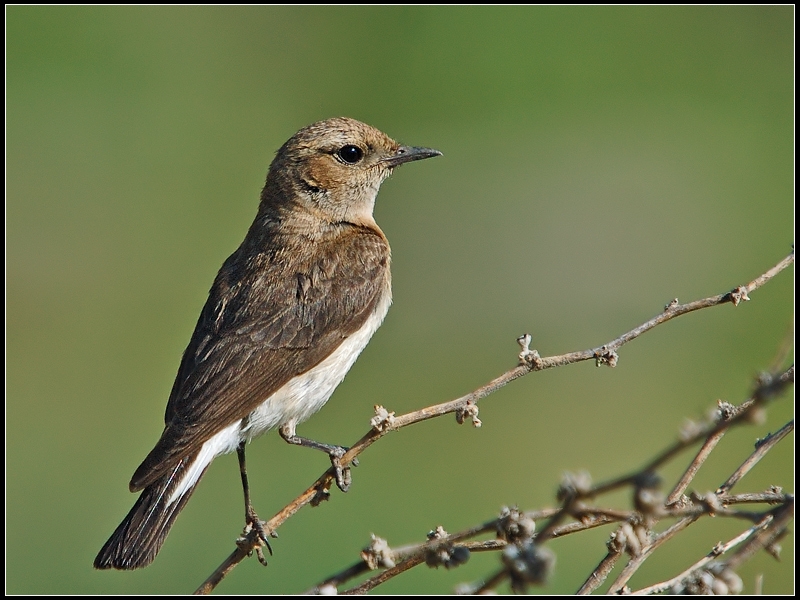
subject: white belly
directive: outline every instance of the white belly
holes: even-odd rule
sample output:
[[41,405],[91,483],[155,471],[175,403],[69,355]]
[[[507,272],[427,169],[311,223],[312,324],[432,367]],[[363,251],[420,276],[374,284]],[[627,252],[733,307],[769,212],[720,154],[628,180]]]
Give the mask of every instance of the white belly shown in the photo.
[[294,377],[251,413],[242,431],[242,440],[246,437],[248,441],[264,432],[286,423],[301,423],[321,409],[341,382],[384,319],[391,302],[391,295],[387,293],[360,330],[344,340],[336,350],[318,365],[305,373]]

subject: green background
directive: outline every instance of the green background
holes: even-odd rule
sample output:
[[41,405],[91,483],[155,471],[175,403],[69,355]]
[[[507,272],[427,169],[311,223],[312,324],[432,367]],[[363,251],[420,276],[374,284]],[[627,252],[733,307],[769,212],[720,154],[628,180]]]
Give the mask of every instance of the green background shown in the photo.
[[[163,410],[180,358],[217,269],[244,238],[273,152],[296,130],[319,119],[342,115],[364,120],[405,144],[438,147],[445,156],[400,168],[379,194],[375,216],[393,246],[394,304],[383,326],[328,404],[299,434],[347,446],[366,432],[374,403],[400,413],[461,396],[516,365],[518,335],[529,331],[542,356],[598,346],[655,315],[675,296],[683,302],[726,291],[759,275],[789,253],[793,242],[793,6],[776,7],[638,8],[400,8],[171,8],[7,7],[7,488],[7,592],[22,594],[191,593],[229,552],[242,525],[241,488],[234,454],[216,460],[152,566],[134,573],[92,571],[93,557],[135,500],[126,482],[161,432]],[[530,508],[552,505],[562,472],[588,470],[596,482],[631,471],[673,441],[686,418],[701,416],[720,398],[740,403],[793,327],[793,266],[741,305],[714,308],[673,321],[623,347],[616,370],[584,363],[528,376],[481,402],[480,430],[445,417],[390,435],[363,455],[350,492],[295,516],[281,530],[269,568],[246,560],[217,589],[222,593],[296,593],[355,561],[373,531],[396,546],[419,541],[438,524],[453,532],[492,518],[504,504]],[[269,517],[314,480],[328,464],[320,454],[289,446],[272,433],[251,444],[248,456],[255,507]],[[675,575],[745,525],[707,518],[650,559],[630,584],[635,588]],[[692,486],[702,492],[716,488],[750,451],[754,439],[782,426],[793,414],[790,395],[771,407],[766,423],[729,434]],[[603,555],[610,527],[552,542],[559,561],[547,593],[572,593]],[[378,590],[388,593],[449,593],[456,583],[488,577],[498,566],[497,554],[481,554],[456,571],[415,569]],[[741,571],[748,592],[762,573],[765,593],[792,593],[793,537],[787,537],[782,564],[761,553]],[[761,491],[772,483],[794,491],[792,435],[733,491]],[[629,507],[626,493],[599,502]],[[662,472],[673,480],[688,455]]]

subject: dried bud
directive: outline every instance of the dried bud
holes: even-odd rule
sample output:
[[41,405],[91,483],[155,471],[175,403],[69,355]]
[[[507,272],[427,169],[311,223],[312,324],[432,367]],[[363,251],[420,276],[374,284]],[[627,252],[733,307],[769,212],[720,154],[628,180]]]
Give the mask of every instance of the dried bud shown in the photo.
[[687,418],[679,431],[679,437],[682,442],[686,442],[696,437],[701,434],[703,429],[701,425],[694,421]]
[[609,552],[619,554],[625,550],[627,542],[625,532],[619,529],[616,531],[612,532],[606,544],[606,546]]
[[395,413],[387,411],[382,405],[374,405],[375,416],[370,421],[371,427],[376,431],[381,432],[393,428],[395,419]]
[[395,566],[395,562],[393,553],[386,540],[383,539],[371,533],[371,544],[363,550],[360,555],[370,569],[374,570],[382,567],[391,568]]
[[727,421],[734,417],[738,413],[736,406],[726,401],[719,399],[717,401],[717,418],[722,421]]
[[[425,551],[425,560],[427,565],[432,568],[437,568],[443,566],[448,569],[454,568],[467,562],[470,557],[470,553],[468,549],[462,546],[457,546],[451,543],[444,543],[440,545],[435,545]],[[448,534],[441,525],[434,530],[430,531],[427,535],[428,540],[446,540]]]
[[728,568],[722,568],[720,572],[716,576],[725,583],[730,594],[738,594],[742,592],[743,588],[743,583],[741,577],[734,571]]
[[563,476],[557,492],[557,498],[561,503],[573,498],[586,496],[591,490],[591,477],[588,472],[583,471],[579,473],[571,473],[567,472]]
[[639,556],[642,546],[640,538],[633,526],[630,523],[626,522],[620,525],[619,530],[619,537],[624,539],[626,549],[629,554],[634,557]]
[[665,500],[663,495],[660,491],[661,480],[655,472],[648,471],[638,475],[634,480],[635,489],[634,494],[634,505],[636,509],[644,515],[652,515],[658,512],[664,505]]
[[518,356],[520,365],[526,365],[535,368],[539,368],[541,365],[541,358],[537,350],[528,348],[533,337],[529,334],[525,334],[517,338],[517,341],[521,348],[521,351]]
[[471,419],[474,427],[481,427],[482,421],[477,416],[479,411],[477,405],[469,399],[464,406],[457,409],[455,413],[457,422],[458,424],[462,424],[467,418]]
[[514,507],[504,507],[500,513],[496,528],[498,538],[513,543],[527,541],[531,540],[535,531],[535,521]]
[[731,302],[735,305],[733,306],[738,306],[740,302],[749,301],[748,291],[745,286],[739,286],[730,292]]
[[556,557],[552,550],[529,541],[521,544],[510,544],[503,551],[501,556],[511,581],[512,590],[517,593],[524,593],[530,584],[537,585],[544,584],[554,570]]
[[597,368],[603,365],[608,366],[612,368],[616,367],[619,359],[618,354],[613,350],[608,349],[606,345],[594,353]]

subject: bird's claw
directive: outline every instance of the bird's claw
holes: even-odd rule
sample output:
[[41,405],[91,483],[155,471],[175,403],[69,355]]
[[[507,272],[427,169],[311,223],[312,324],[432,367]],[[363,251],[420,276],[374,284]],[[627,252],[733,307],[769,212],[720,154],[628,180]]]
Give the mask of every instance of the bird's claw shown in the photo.
[[[329,452],[330,459],[335,472],[335,480],[338,488],[343,492],[347,492],[351,484],[352,480],[351,470],[349,466],[343,466],[341,462],[342,457],[346,454],[348,448],[342,447],[336,447]],[[357,462],[355,459],[352,464],[357,467]]]
[[271,557],[273,552],[270,544],[268,538],[273,534],[267,530],[265,521],[260,520],[253,507],[248,507],[246,511],[246,525],[244,534],[246,535],[251,531],[255,531],[259,541],[262,543],[254,548],[260,563],[266,566],[267,562],[262,550],[262,546],[266,546]]

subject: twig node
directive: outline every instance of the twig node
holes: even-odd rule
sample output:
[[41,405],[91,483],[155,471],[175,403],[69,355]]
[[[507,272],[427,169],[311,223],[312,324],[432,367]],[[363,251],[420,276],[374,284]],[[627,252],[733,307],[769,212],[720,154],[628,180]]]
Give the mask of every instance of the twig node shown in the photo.
[[560,502],[566,502],[572,499],[577,498],[586,497],[591,491],[592,482],[590,474],[585,471],[578,473],[573,473],[567,472],[563,475],[556,494],[557,498]]
[[[425,559],[426,565],[432,568],[437,568],[442,565],[447,569],[455,568],[467,562],[470,557],[470,551],[465,547],[459,546],[447,542],[435,545],[427,549],[425,553]],[[427,535],[428,541],[446,540],[449,535],[447,531],[441,526],[437,526],[435,530],[430,531]]]
[[455,413],[457,422],[459,425],[463,424],[466,419],[471,419],[474,427],[478,428],[482,426],[482,422],[477,416],[479,412],[477,404],[470,400],[468,400],[464,406],[456,409]]
[[395,566],[394,554],[386,540],[371,533],[371,542],[369,546],[363,549],[360,555],[370,569],[375,570],[382,567],[391,568]]
[[516,507],[503,507],[500,512],[496,527],[497,535],[499,539],[503,539],[510,543],[518,543],[532,539],[536,528],[534,520],[526,515]]
[[541,368],[541,358],[537,350],[529,348],[532,338],[531,334],[526,333],[516,339],[521,348],[521,351],[518,356],[519,357],[520,365],[524,365],[535,368]]
[[734,306],[738,306],[740,302],[746,301],[750,300],[746,286],[739,286],[730,292],[730,299]]
[[615,350],[611,349],[604,345],[602,348],[594,353],[597,368],[603,365],[608,366],[612,368],[616,367],[618,362],[619,357]]
[[516,593],[525,593],[529,584],[538,585],[544,584],[554,570],[556,557],[552,550],[546,547],[535,544],[531,540],[520,544],[510,544],[502,552],[502,561],[506,568],[509,576],[512,590]]
[[390,412],[380,405],[374,405],[375,416],[371,418],[370,423],[371,428],[379,433],[394,428],[395,416],[395,412]]

